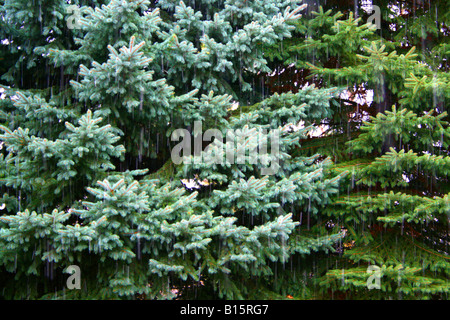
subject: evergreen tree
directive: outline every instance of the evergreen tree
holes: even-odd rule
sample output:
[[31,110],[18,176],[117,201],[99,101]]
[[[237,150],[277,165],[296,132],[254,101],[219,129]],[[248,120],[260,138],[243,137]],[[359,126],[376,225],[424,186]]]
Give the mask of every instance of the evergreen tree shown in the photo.
[[[45,6],[40,1],[0,0],[0,86],[0,186],[2,194],[0,209],[0,284],[3,298],[26,299],[160,299],[185,298],[265,299],[304,298],[445,299],[448,294],[449,130],[447,108],[450,91],[448,71],[448,12],[446,2],[380,1],[381,29],[368,23],[371,1],[327,1],[324,6],[302,5],[300,1],[174,1],[168,0],[46,1]],[[65,284],[73,265],[81,267],[81,290],[71,289]],[[373,275],[380,277],[380,291],[368,286]],[[364,94],[365,104],[357,101]]]
[[[339,181],[345,174],[329,175],[326,170],[333,162],[318,155],[310,157],[296,156],[300,138],[305,136],[321,118],[331,115],[330,104],[337,92],[333,89],[320,90],[312,86],[300,92],[273,96],[256,105],[231,112],[234,99],[243,104],[251,100],[252,81],[260,70],[269,71],[261,47],[262,43],[273,44],[289,36],[294,27],[287,22],[299,19],[303,6],[291,1],[197,1],[188,5],[177,1],[111,1],[107,3],[78,3],[80,19],[74,22],[74,8],[63,1],[56,1],[45,8],[56,19],[43,19],[41,32],[36,27],[36,5],[22,7],[12,1],[2,2],[1,13],[9,28],[5,30],[3,46],[8,63],[16,58],[13,47],[20,51],[23,62],[6,72],[3,81],[0,173],[4,207],[0,222],[0,255],[2,295],[7,298],[150,298],[196,297],[249,298],[257,294],[280,297],[289,293],[287,263],[292,266],[314,251],[329,252],[343,234],[326,230],[319,211],[337,191]],[[175,146],[172,139],[179,128],[197,140],[199,136],[195,126],[200,121],[204,131],[213,128],[225,133],[233,132],[230,150],[246,148],[239,161],[224,161],[209,167],[211,152],[222,146],[217,138],[205,148],[196,146],[192,163],[174,164],[169,157]],[[73,264],[81,269],[81,290],[69,290],[64,283]],[[193,178],[199,190],[191,190],[183,183]],[[34,22],[27,26],[33,33],[21,34],[28,18]],[[267,132],[268,142],[258,142],[258,133]],[[29,80],[33,71],[39,74],[35,82]],[[204,162],[197,163],[194,158],[200,155]]]
[[[311,13],[312,18],[303,20],[297,25],[297,32],[307,36],[302,39],[294,38],[285,45],[284,57],[287,64],[294,63],[297,68],[306,68],[311,78],[322,86],[346,86],[347,94],[341,98],[341,106],[330,120],[325,122],[326,134],[303,144],[306,155],[311,150],[332,156],[336,163],[332,171],[336,174],[344,170],[352,172],[340,186],[341,193],[325,210],[335,227],[347,232],[342,246],[343,258],[336,258],[336,269],[325,272],[325,276],[318,281],[324,288],[351,298],[422,298],[445,298],[449,292],[448,277],[448,192],[449,131],[447,110],[449,97],[448,56],[448,10],[438,10],[445,7],[445,2],[438,1],[433,5],[421,3],[414,7],[403,4],[397,7],[382,6],[383,24],[389,23],[390,34],[378,31],[375,25],[365,23],[362,18],[355,18],[353,9],[347,15],[320,7]],[[371,276],[368,266],[379,266],[380,290],[372,290],[367,286]],[[365,97],[366,102],[358,103],[357,96]],[[418,43],[416,34],[421,34],[422,42]],[[421,49],[417,54],[416,44]],[[367,94],[372,93],[372,102]]]

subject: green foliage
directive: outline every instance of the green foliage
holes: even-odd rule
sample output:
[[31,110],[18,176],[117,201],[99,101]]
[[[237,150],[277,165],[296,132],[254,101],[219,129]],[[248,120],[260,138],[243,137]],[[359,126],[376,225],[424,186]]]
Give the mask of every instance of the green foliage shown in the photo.
[[[382,15],[381,31],[367,23],[368,9],[327,0],[327,6],[301,5],[299,1],[251,1],[209,0],[184,2],[171,0],[47,1],[45,6],[38,1],[0,0],[0,130],[0,211],[0,282],[4,299],[286,299],[342,299],[447,299],[449,290],[448,279],[449,146],[448,103],[450,92],[448,69],[448,34],[449,16],[445,1],[394,4],[390,1],[379,1]],[[194,140],[195,152],[176,165],[170,158],[178,128]],[[68,290],[66,284],[69,265],[81,266],[82,290]],[[369,266],[379,266],[380,290],[368,288]],[[69,5],[79,5],[81,16],[75,29],[69,26]],[[209,128],[222,135],[195,145]],[[289,70],[293,78],[275,80]],[[201,120],[202,133],[194,125]]]
[[[342,101],[338,112],[353,112],[359,116],[351,118],[347,115],[340,117],[355,124],[346,128],[338,117],[329,121],[327,135],[306,142],[299,154],[308,154],[308,148],[336,158],[336,164],[328,170],[334,174],[347,170],[351,173],[341,180],[339,193],[323,211],[330,217],[336,230],[344,230],[342,259],[336,258],[336,269],[326,271],[318,283],[326,290],[333,290],[350,298],[393,299],[406,298],[410,299],[445,298],[448,294],[448,225],[449,127],[447,115],[449,87],[445,63],[436,64],[439,48],[446,47],[444,39],[434,47],[424,47],[425,41],[417,44],[413,37],[433,34],[433,38],[442,39],[447,31],[448,17],[437,13],[438,21],[430,20],[431,7],[423,6],[424,11],[407,23],[399,13],[381,17],[389,22],[392,35],[381,37],[374,27],[364,23],[363,17],[355,19],[351,11],[348,16],[321,8],[297,26],[296,32],[307,37],[296,41],[286,42],[284,58],[286,64],[294,62],[297,68],[308,68],[312,78],[325,86],[347,84],[349,96],[373,91],[373,99],[365,104],[348,100]],[[367,281],[372,274],[366,271],[370,264],[381,267],[381,291],[367,289]],[[327,148],[326,141],[335,141],[334,149],[341,148],[346,152],[339,153]],[[405,34],[406,22],[411,33]],[[416,53],[416,44],[423,50]],[[382,12],[390,9],[381,5]],[[436,10],[443,4],[437,1]],[[403,8],[407,13],[411,8]],[[364,88],[360,92],[354,88]],[[439,24],[444,27],[437,30]],[[347,133],[344,139],[342,132]]]
[[19,127],[13,131],[4,126],[0,127],[4,132],[0,137],[4,143],[8,153],[7,157],[1,157],[2,178],[0,183],[4,186],[23,194],[14,202],[14,206],[8,206],[8,210],[13,211],[27,208],[31,210],[52,208],[57,205],[64,207],[71,204],[75,200],[74,196],[80,196],[80,191],[72,190],[73,186],[86,185],[103,176],[107,170],[115,168],[110,158],[122,156],[125,150],[122,145],[115,145],[120,138],[117,131],[109,125],[99,127],[102,118],[89,111],[79,119],[77,127],[67,121],[65,125],[67,130],[61,133],[61,138],[53,140],[32,135],[28,128],[23,129]]
[[[0,256],[2,295],[7,298],[133,299],[138,298],[156,299],[189,298],[199,289],[195,297],[246,299],[260,289],[270,295],[279,297],[287,293],[272,278],[290,276],[288,272],[277,272],[277,264],[294,264],[315,252],[330,253],[343,235],[339,232],[329,232],[321,224],[321,209],[338,190],[338,183],[346,173],[324,175],[333,162],[318,155],[294,156],[300,141],[323,117],[331,116],[330,99],[336,98],[336,89],[317,89],[313,85],[295,94],[274,95],[247,113],[243,107],[231,113],[234,101],[246,102],[256,74],[270,71],[261,49],[262,44],[273,44],[291,36],[292,22],[299,19],[304,7],[290,1],[238,2],[199,1],[195,6],[173,1],[111,1],[106,4],[80,5],[79,30],[65,24],[71,18],[66,1],[58,1],[45,8],[57,14],[58,20],[47,20],[42,33],[26,49],[22,59],[30,59],[29,69],[36,60],[36,71],[45,73],[49,79],[19,84],[18,75],[11,71],[2,84],[2,153],[0,157],[0,179],[6,211],[0,218]],[[204,163],[173,165],[168,158],[172,146],[169,139],[176,128],[186,128],[192,134],[193,121],[201,121],[204,129],[233,130],[235,145],[257,147],[255,131],[270,130],[269,141],[275,138],[274,130],[281,129],[280,156],[270,147],[260,154],[257,163],[249,161],[248,149],[242,164],[223,163],[210,167]],[[23,21],[13,15],[12,0],[1,7],[4,19],[12,23],[3,36],[16,37],[8,50],[14,50]],[[65,290],[67,267],[77,265],[81,268],[82,290]],[[216,138],[199,156],[207,158],[220,141]],[[261,170],[273,163],[278,174],[262,174]],[[190,190],[184,184],[189,178],[195,182],[197,190]],[[27,6],[20,14],[35,17]],[[39,37],[52,34],[53,38],[37,42]]]

